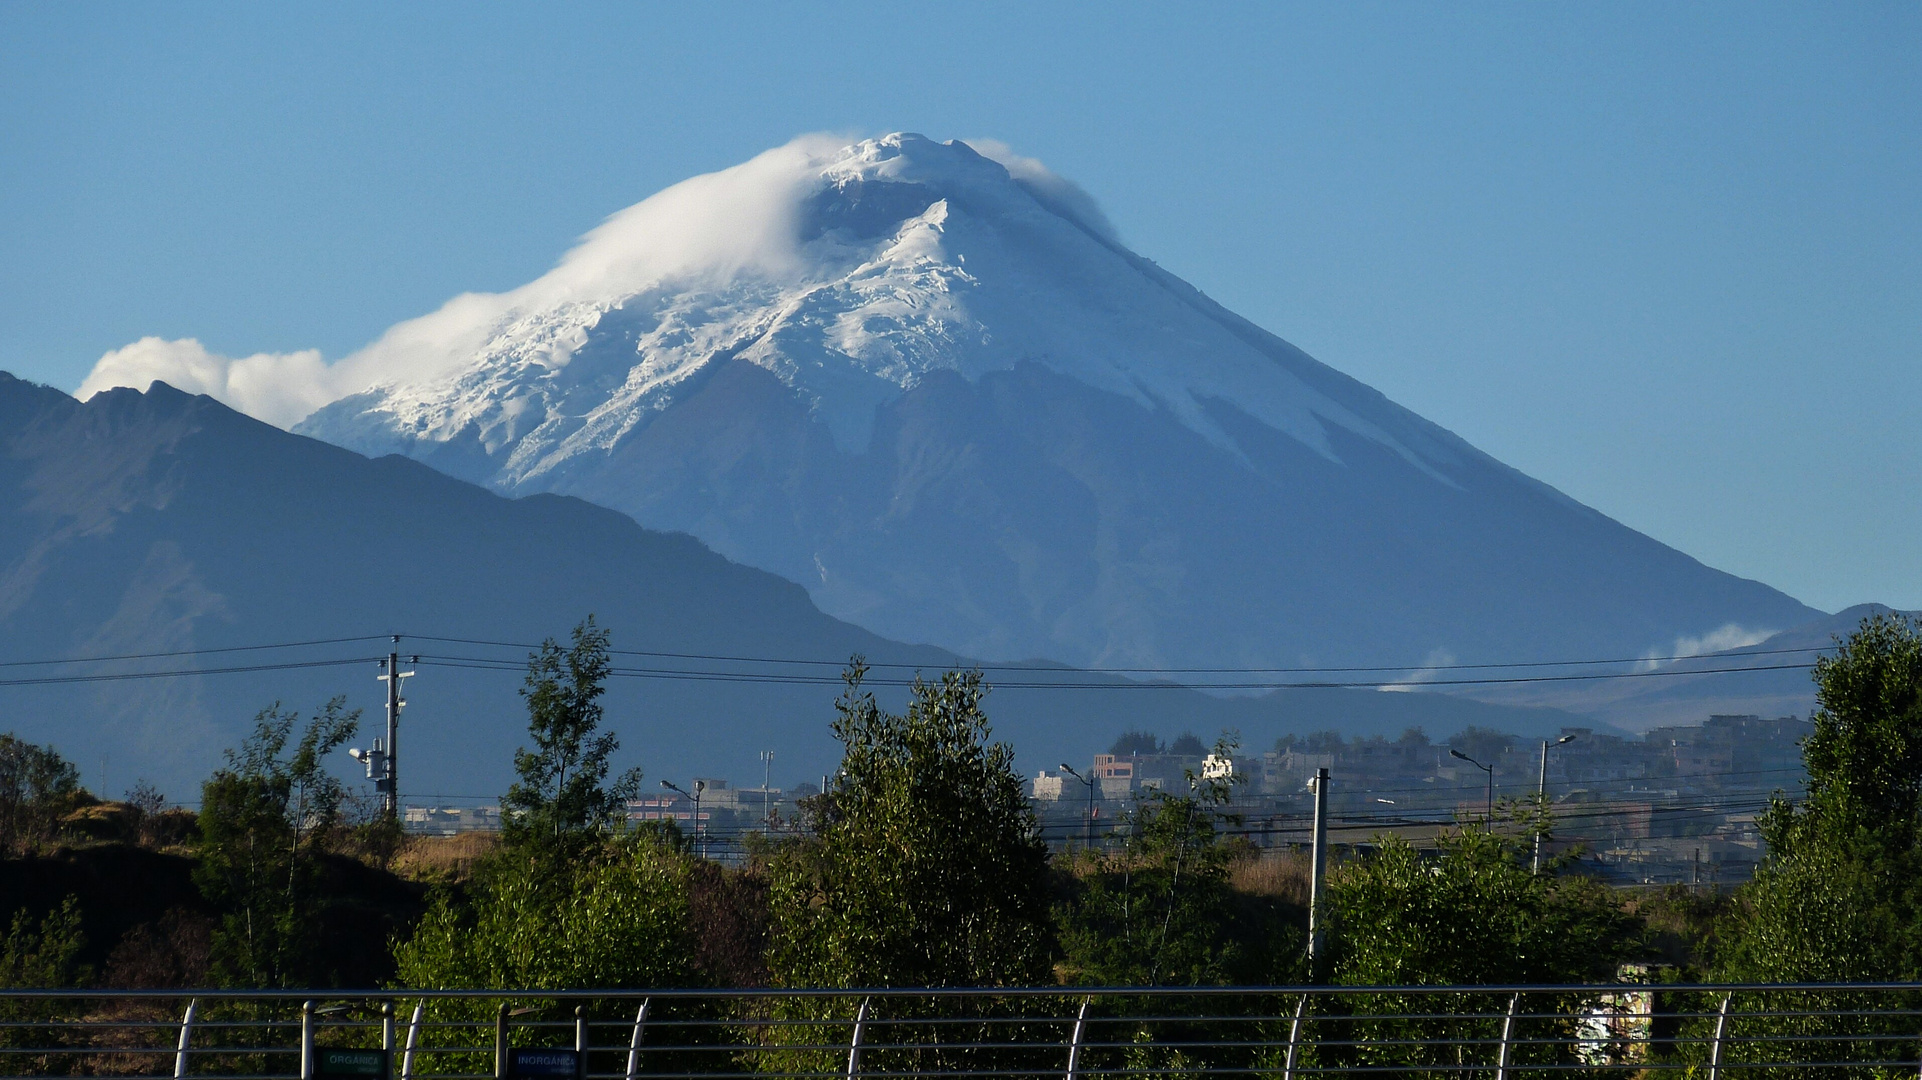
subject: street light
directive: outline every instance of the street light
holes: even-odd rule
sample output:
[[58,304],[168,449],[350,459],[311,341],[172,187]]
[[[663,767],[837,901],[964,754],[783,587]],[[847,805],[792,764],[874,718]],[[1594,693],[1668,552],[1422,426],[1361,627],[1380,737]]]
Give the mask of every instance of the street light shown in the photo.
[[765,750],[760,753],[764,767],[764,781],[762,789],[764,835],[771,835],[771,813],[769,804],[771,775],[771,764],[775,753],[771,750]]
[[705,781],[697,779],[693,782],[692,794],[667,780],[660,781],[661,786],[665,789],[674,791],[690,799],[693,805],[693,823],[700,857],[705,859],[707,855],[703,828],[700,815],[700,807],[701,795],[705,788]]
[[1449,752],[1451,756],[1467,762],[1484,771],[1487,776],[1487,796],[1485,816],[1485,824],[1492,826],[1492,766],[1483,764],[1456,749],[1451,748]]
[[1070,765],[1064,762],[1059,767],[1067,774],[1073,776],[1087,787],[1088,795],[1088,805],[1085,826],[1085,846],[1092,851],[1093,842],[1094,804],[1095,782],[1093,778],[1084,778]]
[[[1552,746],[1558,747],[1575,740],[1577,735],[1567,734],[1552,742],[1543,739],[1541,747],[1540,770],[1538,784],[1538,806],[1545,804],[1546,768],[1548,750]],[[1532,874],[1539,874],[1543,837],[1542,824],[1538,821],[1533,847]]]

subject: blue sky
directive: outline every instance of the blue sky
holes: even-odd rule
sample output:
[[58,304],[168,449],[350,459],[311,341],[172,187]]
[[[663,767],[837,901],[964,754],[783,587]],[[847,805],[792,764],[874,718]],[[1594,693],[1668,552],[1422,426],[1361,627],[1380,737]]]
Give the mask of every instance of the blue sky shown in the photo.
[[72,390],[102,353],[144,336],[195,337],[224,355],[317,348],[335,358],[461,291],[506,289],[534,278],[600,218],[686,176],[727,166],[809,130],[997,138],[1085,186],[1134,247],[1249,317],[1538,478],[1715,566],[1766,581],[1827,610],[1865,599],[1922,608],[1922,6],[1908,5],[818,5],[334,5],[0,5],[0,368]]

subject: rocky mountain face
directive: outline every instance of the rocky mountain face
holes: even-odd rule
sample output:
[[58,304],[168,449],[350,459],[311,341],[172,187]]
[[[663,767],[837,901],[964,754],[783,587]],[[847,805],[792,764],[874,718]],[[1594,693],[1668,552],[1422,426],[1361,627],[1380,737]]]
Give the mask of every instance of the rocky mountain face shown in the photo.
[[[165,385],[97,394],[88,401],[0,375],[0,730],[58,747],[82,768],[87,784],[114,796],[144,777],[180,801],[197,797],[197,784],[251,729],[256,712],[277,702],[305,713],[337,694],[366,711],[361,746],[377,731],[384,692],[374,660],[395,647],[415,661],[402,723],[403,795],[491,800],[507,787],[513,749],[527,741],[520,689],[529,647],[592,614],[613,633],[616,673],[606,700],[609,727],[623,740],[618,765],[641,764],[650,778],[761,777],[760,751],[774,750],[776,784],[820,777],[839,756],[829,732],[840,667],[855,653],[869,658],[883,703],[899,709],[912,675],[969,663],[944,650],[898,644],[821,613],[799,586],[716,555],[689,536],[646,530],[624,515],[565,496],[505,497],[398,456],[374,459],[284,431]],[[1440,737],[1471,723],[1528,731],[1579,721],[1563,711],[1490,705],[1430,694],[1311,689],[1232,699],[1068,671],[991,670],[990,714],[1027,769],[1087,759],[1124,730],[1239,732],[1257,750],[1281,734],[1327,728],[1393,734],[1417,724]]]
[[1821,614],[1766,586],[1711,569],[1532,480],[1234,314],[1122,245],[1083,194],[1030,162],[992,160],[967,145],[898,134],[845,147],[800,142],[723,173],[687,182],[613,217],[547,276],[509,294],[460,298],[438,313],[395,328],[362,359],[371,384],[316,411],[295,430],[369,454],[399,453],[507,494],[562,493],[615,509],[650,528],[687,532],[729,558],[801,584],[824,612],[883,636],[990,658],[1038,657],[1103,668],[1426,663],[1638,655],[1733,626],[1758,634],[1807,623]]

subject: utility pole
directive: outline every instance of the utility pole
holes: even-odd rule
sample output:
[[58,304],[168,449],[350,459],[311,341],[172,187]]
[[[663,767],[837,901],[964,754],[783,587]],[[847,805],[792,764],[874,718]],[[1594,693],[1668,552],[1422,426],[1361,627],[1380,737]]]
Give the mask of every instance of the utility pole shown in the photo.
[[1324,887],[1326,874],[1327,834],[1327,794],[1329,783],[1329,769],[1319,767],[1313,782],[1314,800],[1314,817],[1312,838],[1308,949],[1310,980],[1318,978],[1317,964],[1323,952],[1322,945],[1323,922],[1322,913]]
[[365,765],[367,776],[375,781],[375,790],[381,794],[383,813],[395,821],[399,819],[397,756],[398,727],[400,712],[406,703],[401,694],[403,680],[414,675],[414,671],[399,671],[400,656],[396,650],[401,637],[395,634],[392,639],[395,648],[382,663],[382,673],[376,678],[387,683],[385,739],[376,739],[370,750],[351,749],[348,754]]
[[[1553,746],[1561,746],[1576,739],[1576,734],[1567,734],[1552,743],[1547,740],[1542,740],[1539,778],[1538,783],[1538,809],[1545,813],[1546,803],[1546,766],[1548,750]],[[1533,847],[1532,874],[1539,875],[1542,851],[1543,835],[1541,824],[1538,820]]]

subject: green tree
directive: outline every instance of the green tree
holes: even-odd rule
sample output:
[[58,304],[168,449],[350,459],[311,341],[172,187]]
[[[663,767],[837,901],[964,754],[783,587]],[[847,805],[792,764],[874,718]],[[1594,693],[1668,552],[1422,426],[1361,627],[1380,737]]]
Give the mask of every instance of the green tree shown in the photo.
[[609,840],[559,865],[526,851],[508,851],[487,864],[468,902],[449,892],[441,892],[411,939],[396,948],[399,986],[426,989],[467,988],[636,988],[687,985],[690,981],[686,858],[653,837],[636,834]]
[[16,910],[4,940],[0,945],[0,988],[63,988],[85,985],[92,971],[79,960],[88,942],[82,928],[82,917],[77,898],[69,895],[61,905],[36,922],[25,909]]
[[[1641,953],[1644,934],[1640,922],[1625,910],[1608,888],[1586,877],[1558,874],[1560,859],[1538,876],[1530,867],[1533,808],[1516,806],[1516,838],[1476,825],[1442,835],[1432,858],[1395,837],[1378,838],[1376,852],[1343,866],[1331,876],[1326,908],[1334,924],[1332,982],[1349,985],[1442,985],[1559,984],[1612,981],[1621,961]],[[1484,1050],[1461,1041],[1496,1037],[1500,1021],[1407,1019],[1409,1013],[1499,1014],[1507,1003],[1507,995],[1364,995],[1318,1003],[1315,1008],[1347,1012],[1352,1019],[1320,1027],[1332,1045],[1316,1049],[1309,1059],[1319,1067],[1350,1066],[1374,1069],[1420,1066],[1464,1067],[1484,1063]],[[1554,1061],[1557,1043],[1572,1031],[1570,1018],[1526,1020],[1518,1031],[1517,1063],[1540,1064]],[[1522,1004],[1524,1013],[1551,1013],[1571,1006],[1565,999],[1547,998]]]
[[[1132,812],[1126,848],[1116,853],[1082,852],[1068,863],[1076,884],[1056,910],[1066,977],[1087,985],[1191,985],[1283,981],[1295,971],[1296,953],[1281,942],[1295,940],[1272,911],[1267,920],[1254,919],[1228,881],[1232,855],[1219,826],[1240,821],[1226,809],[1239,776],[1202,778],[1188,774],[1185,792],[1155,792]],[[1213,749],[1217,756],[1232,757],[1239,743],[1225,736]]]
[[531,657],[522,696],[527,701],[532,749],[517,749],[513,763],[518,777],[502,801],[505,838],[510,845],[536,844],[569,850],[584,840],[607,833],[625,821],[625,801],[637,795],[642,773],[633,768],[608,785],[609,759],[619,745],[614,734],[598,732],[605,713],[601,701],[610,671],[609,632],[596,626],[592,615],[573,629],[571,647],[564,649],[549,637]]
[[1130,730],[1118,736],[1107,752],[1117,756],[1142,755],[1152,755],[1161,753],[1164,748],[1158,737],[1148,731]]
[[[1799,802],[1777,795],[1759,822],[1768,851],[1750,883],[1740,890],[1721,935],[1724,944],[1718,976],[1734,981],[1787,982],[1912,981],[1922,974],[1922,733],[1922,622],[1893,613],[1870,617],[1813,668],[1818,708],[1803,748],[1808,787]],[[1819,1056],[1833,1061],[1878,1060],[1889,1048],[1864,1037],[1906,1035],[1894,1007],[1918,1004],[1869,995],[1823,992],[1769,997],[1767,1007],[1789,1014],[1741,1021],[1744,1034],[1770,1037],[1740,1050],[1744,1064]],[[1732,1008],[1738,1015],[1754,1007],[1738,997]]]
[[789,986],[997,986],[1030,984],[1048,978],[1051,940],[1047,895],[1047,853],[1007,743],[993,743],[981,703],[987,691],[979,672],[945,672],[937,682],[916,678],[905,715],[884,712],[862,685],[867,669],[858,656],[848,670],[832,730],[845,749],[840,773],[811,807],[807,838],[780,850],[771,863],[770,897],[773,938],[770,967],[778,983]]
[[1380,837],[1375,853],[1341,867],[1330,882],[1327,903],[1335,928],[1334,982],[1355,985],[1454,985],[1581,982],[1613,979],[1617,965],[1640,949],[1640,926],[1604,885],[1584,876],[1531,872],[1529,833],[1518,839],[1481,827],[1468,827],[1439,836],[1435,857],[1426,857],[1401,838]]
[[50,747],[40,747],[10,733],[0,734],[0,854],[17,853],[54,838],[61,820],[81,804],[93,800],[81,789],[78,769]]
[[200,860],[193,877],[203,896],[223,913],[212,943],[214,974],[230,984],[265,987],[313,984],[320,964],[312,932],[317,856],[337,824],[344,789],[323,763],[357,731],[359,710],[348,711],[337,696],[312,717],[288,753],[299,716],[273,705],[256,716],[255,730],[238,749],[226,752],[226,764],[202,785]]
[[[14,913],[0,947],[0,988],[61,989],[88,985],[93,974],[79,959],[88,942],[82,928],[82,914],[76,897],[68,896],[61,905],[36,921],[24,908]],[[73,1070],[72,1057],[56,1053],[34,1053],[30,1051],[71,1046],[87,1036],[76,1031],[76,1002],[43,998],[0,999],[0,1052],[0,1073],[11,1075],[52,1075]]]
[[1778,796],[1759,821],[1768,850],[1751,883],[1741,891],[1724,974],[1746,981],[1907,980],[1922,975],[1922,756],[1922,623],[1892,612],[1867,619],[1833,654],[1819,659],[1813,671],[1818,707],[1803,748],[1807,777],[1806,797],[1798,802]]

